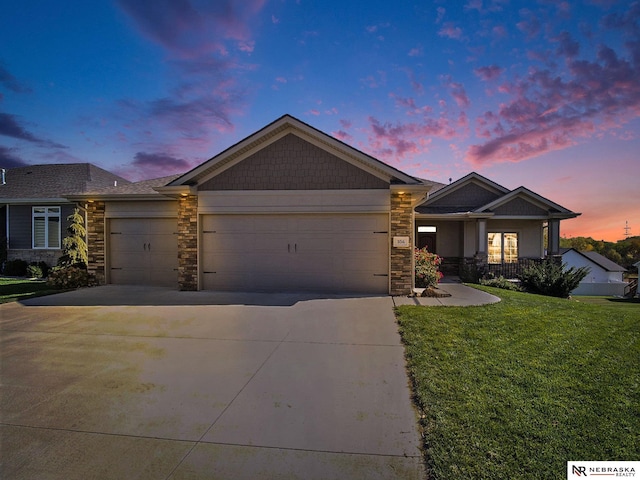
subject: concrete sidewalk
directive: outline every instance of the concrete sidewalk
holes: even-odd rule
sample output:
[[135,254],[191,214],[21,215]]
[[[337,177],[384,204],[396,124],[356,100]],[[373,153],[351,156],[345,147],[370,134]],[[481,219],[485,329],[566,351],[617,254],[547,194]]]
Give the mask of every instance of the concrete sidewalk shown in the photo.
[[[397,330],[391,297],[349,298],[305,298],[293,295],[270,296],[166,291],[162,289],[101,287],[0,306],[0,479],[153,479],[170,480],[189,479],[423,479],[425,475],[415,412],[411,403],[403,350]],[[221,305],[199,304],[216,299]],[[86,305],[92,297],[98,304]]]
[[445,297],[425,297],[417,296],[413,297],[403,296],[392,297],[396,306],[405,305],[437,306],[476,306],[490,304],[499,302],[500,298],[477,289],[459,283],[451,282],[449,283],[442,283],[438,285],[438,290],[451,296]]

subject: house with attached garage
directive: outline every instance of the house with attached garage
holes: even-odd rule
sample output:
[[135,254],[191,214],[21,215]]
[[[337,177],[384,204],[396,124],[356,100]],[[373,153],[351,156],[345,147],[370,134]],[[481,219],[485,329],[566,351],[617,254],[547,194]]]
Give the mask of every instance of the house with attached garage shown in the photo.
[[50,266],[55,265],[62,252],[61,247],[66,228],[66,219],[78,205],[64,197],[71,194],[80,194],[109,186],[130,184],[129,181],[89,163],[76,163],[74,164],[57,164],[35,165],[3,169],[0,184],[0,236],[6,249],[7,260],[21,259],[29,262],[44,262]]
[[[183,290],[300,291],[393,294],[408,294],[413,288],[413,249],[416,242],[429,242],[436,253],[463,258],[483,258],[490,254],[493,261],[512,262],[522,255],[543,257],[543,227],[547,223],[552,246],[559,244],[559,220],[577,215],[527,190],[510,191],[475,174],[448,186],[410,176],[332,137],[287,114],[183,175],[131,184],[113,186],[66,197],[86,207],[89,251],[89,268],[100,282],[173,286]],[[503,246],[496,250],[491,234],[498,234]]]

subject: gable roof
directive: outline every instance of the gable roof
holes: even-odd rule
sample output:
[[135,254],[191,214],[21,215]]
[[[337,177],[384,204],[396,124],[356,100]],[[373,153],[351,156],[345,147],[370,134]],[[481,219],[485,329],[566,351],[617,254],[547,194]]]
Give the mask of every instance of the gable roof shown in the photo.
[[417,213],[432,214],[470,214],[476,211],[478,207],[486,203],[500,197],[509,192],[508,189],[475,172],[472,172],[467,175],[459,179],[452,183],[443,186],[430,194],[427,200],[415,209]]
[[584,257],[602,268],[606,271],[611,272],[624,272],[627,270],[625,268],[619,265],[600,254],[594,251],[579,251],[573,248],[565,248],[560,251],[560,255],[565,255],[568,251],[573,251]]
[[66,195],[79,194],[95,189],[105,188],[116,184],[125,185],[131,183],[127,180],[90,163],[75,163],[71,164],[46,164],[12,168],[5,171],[5,183],[0,186],[0,199],[8,203],[33,200],[52,200],[61,201]]
[[516,199],[523,199],[546,213],[544,217],[555,218],[573,218],[579,216],[580,214],[573,212],[546,198],[522,186],[511,191],[505,195],[492,202],[481,207],[475,211],[479,212],[494,211],[500,207],[504,206]]
[[283,116],[181,176],[167,185],[168,190],[172,187],[189,186],[196,185],[213,177],[241,161],[257,151],[264,148],[272,143],[288,134],[294,134],[357,167],[392,184],[411,185],[425,185],[422,181],[368,155],[287,114]]
[[549,219],[553,218],[564,219],[573,218],[581,215],[567,209],[556,203],[522,186],[510,191],[510,190],[475,172],[471,173],[454,182],[439,189],[430,195],[428,199],[416,208],[416,213],[424,215],[449,216],[461,216],[477,218],[487,218],[497,216],[504,218],[534,218]]

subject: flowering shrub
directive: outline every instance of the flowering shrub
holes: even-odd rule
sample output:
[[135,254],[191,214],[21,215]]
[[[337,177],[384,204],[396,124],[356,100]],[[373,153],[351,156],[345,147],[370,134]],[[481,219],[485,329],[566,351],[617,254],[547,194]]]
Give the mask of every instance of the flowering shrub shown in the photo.
[[443,276],[439,269],[442,259],[436,254],[428,252],[427,247],[420,249],[416,248],[414,251],[415,265],[415,286],[417,287],[424,288],[435,287]]

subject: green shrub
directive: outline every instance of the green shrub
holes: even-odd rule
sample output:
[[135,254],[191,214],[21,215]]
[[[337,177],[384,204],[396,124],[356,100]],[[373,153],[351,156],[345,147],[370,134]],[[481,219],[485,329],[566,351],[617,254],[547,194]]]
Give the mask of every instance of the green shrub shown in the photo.
[[519,277],[523,289],[531,293],[539,294],[563,298],[569,297],[571,291],[578,287],[579,283],[591,270],[587,267],[582,267],[578,268],[572,267],[567,269],[565,264],[561,264],[552,260],[548,259],[539,264],[532,264],[531,266],[524,268]]
[[479,268],[475,263],[471,264],[466,264],[462,263],[459,268],[459,277],[462,282],[467,283],[471,283],[476,284],[480,283],[480,281],[482,274]]
[[71,289],[91,286],[95,283],[83,264],[78,264],[74,265],[53,267],[49,273],[47,284],[53,287],[63,289]]
[[435,287],[443,276],[439,269],[442,260],[438,255],[428,252],[427,247],[421,249],[415,248],[414,250],[415,264],[415,286],[423,288]]
[[67,236],[63,239],[62,246],[63,253],[58,262],[58,266],[63,266],[86,265],[88,261],[88,248],[84,239],[86,236],[86,230],[84,226],[84,220],[77,207],[72,214],[67,217],[68,224],[67,231]]
[[22,277],[26,276],[28,264],[25,260],[18,259],[6,261],[4,266],[3,273],[6,276]]
[[49,266],[43,261],[38,262],[32,262],[27,266],[26,276],[30,278],[45,278],[48,276]]
[[28,265],[26,273],[26,276],[30,278],[43,278],[43,273],[42,268],[38,265],[34,263]]
[[491,278],[481,279],[479,283],[482,285],[499,288],[507,290],[518,291],[520,290],[519,286],[514,282],[504,278],[503,276],[500,276],[496,278]]

